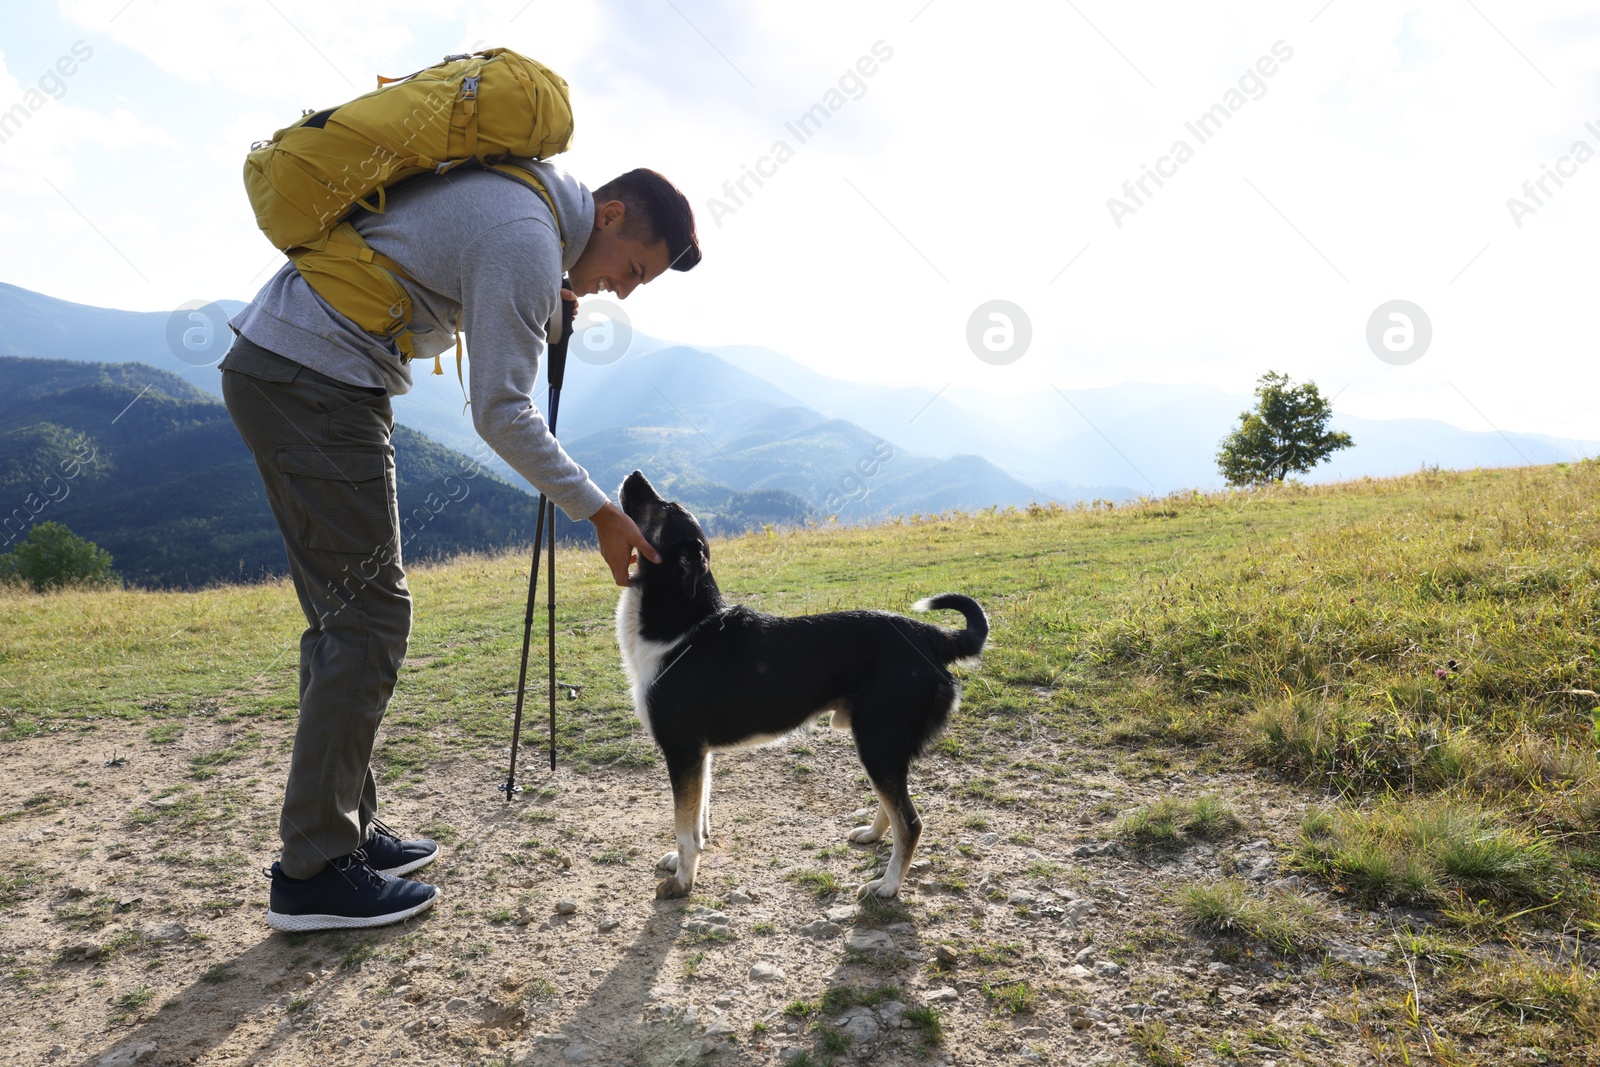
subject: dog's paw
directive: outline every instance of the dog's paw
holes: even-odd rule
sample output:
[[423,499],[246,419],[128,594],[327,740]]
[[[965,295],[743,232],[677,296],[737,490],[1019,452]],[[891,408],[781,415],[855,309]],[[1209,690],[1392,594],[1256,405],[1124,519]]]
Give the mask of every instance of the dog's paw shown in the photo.
[[855,828],[847,833],[848,840],[853,843],[865,844],[879,841],[883,836],[884,831],[878,829],[872,824]]
[[656,888],[655,893],[656,899],[668,899],[684,897],[688,895],[690,887],[681,886],[675,875],[661,881]]
[[898,893],[898,885],[890,886],[886,878],[870,880],[861,886],[857,894],[858,898],[873,895],[883,898],[892,898]]
[[655,867],[660,870],[676,872],[678,868],[679,858],[679,853],[676,851],[669,851],[662,855]]

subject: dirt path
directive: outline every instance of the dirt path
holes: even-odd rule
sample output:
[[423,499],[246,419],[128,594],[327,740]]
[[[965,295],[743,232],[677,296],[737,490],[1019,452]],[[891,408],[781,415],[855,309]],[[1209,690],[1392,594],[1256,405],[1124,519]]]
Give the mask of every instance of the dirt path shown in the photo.
[[[1365,1061],[1356,1033],[1341,1017],[1354,969],[1380,985],[1399,981],[1399,963],[1384,963],[1388,933],[1318,899],[1344,930],[1334,944],[1354,962],[1285,961],[1186,933],[1171,901],[1177,887],[1234,873],[1270,882],[1304,799],[1252,776],[1196,776],[1124,782],[1103,767],[1105,755],[1034,742],[1015,756],[1028,770],[987,783],[949,755],[929,755],[913,779],[926,826],[915,880],[897,906],[861,911],[850,891],[888,851],[844,844],[869,797],[847,738],[822,731],[776,746],[717,758],[712,845],[691,901],[655,902],[655,859],[669,846],[669,792],[660,766],[544,776],[538,751],[530,749],[528,793],[507,806],[494,788],[503,772],[497,753],[447,760],[416,785],[386,789],[383,817],[397,827],[448,838],[442,860],[421,874],[445,891],[434,912],[405,925],[357,934],[277,935],[263,919],[288,727],[192,724],[170,743],[151,743],[148,727],[113,726],[4,745],[0,803],[0,1063],[37,1064],[691,1064],[776,1064],[800,1057],[886,1064],[1144,1063],[1137,1024],[1161,1021],[1198,1062],[1220,1061],[1219,1039],[1255,1064]],[[1226,795],[1246,825],[1231,839],[1153,861],[1104,844],[1116,813],[1160,796]],[[929,1043],[930,1009],[936,1010],[943,1041]],[[808,1016],[784,1013],[797,1000],[812,1006]],[[829,874],[847,891],[828,895]]]

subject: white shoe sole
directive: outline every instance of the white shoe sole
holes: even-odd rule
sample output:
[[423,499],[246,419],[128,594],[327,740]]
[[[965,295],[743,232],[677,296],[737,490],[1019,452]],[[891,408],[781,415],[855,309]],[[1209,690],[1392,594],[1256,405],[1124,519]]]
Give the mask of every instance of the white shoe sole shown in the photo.
[[437,848],[433,853],[404,865],[392,868],[376,869],[377,873],[397,877],[411,873],[433,863],[440,853]]
[[269,910],[267,917],[268,925],[274,929],[286,932],[303,932],[323,930],[376,927],[403,921],[420,913],[433,906],[441,894],[436,888],[432,896],[425,901],[408,909],[382,915],[365,917],[313,914],[281,914]]

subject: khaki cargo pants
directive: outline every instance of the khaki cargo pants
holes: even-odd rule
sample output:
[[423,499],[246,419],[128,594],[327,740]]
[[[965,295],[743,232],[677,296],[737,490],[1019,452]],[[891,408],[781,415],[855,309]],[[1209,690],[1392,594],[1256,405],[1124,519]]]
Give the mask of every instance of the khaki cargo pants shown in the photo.
[[370,762],[375,738],[404,658],[411,624],[411,600],[401,560],[390,400],[385,390],[344,384],[259,347],[239,335],[221,363],[223,399],[263,478],[270,507],[284,538],[291,577],[308,624],[300,639],[298,724],[280,821],[283,872],[293,878],[311,877],[329,861],[359,848],[369,835],[378,802]]

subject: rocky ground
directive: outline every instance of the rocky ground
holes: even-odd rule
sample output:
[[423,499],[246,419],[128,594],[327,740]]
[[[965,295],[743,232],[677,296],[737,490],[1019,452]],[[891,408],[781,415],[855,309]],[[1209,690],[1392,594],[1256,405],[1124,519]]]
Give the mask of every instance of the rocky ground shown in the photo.
[[[858,905],[853,893],[889,849],[846,844],[870,797],[847,737],[822,731],[717,759],[711,846],[690,900],[654,901],[655,860],[670,843],[669,792],[660,766],[545,771],[541,752],[529,751],[527,793],[503,803],[497,754],[456,756],[384,789],[386,821],[443,840],[443,859],[418,875],[444,887],[440,905],[414,922],[370,932],[286,936],[268,931],[264,913],[288,723],[109,725],[4,745],[0,811],[0,1064],[630,1064],[958,1064],[1368,1061],[1358,998],[1402,991],[1418,966],[1397,943],[1394,923],[1428,918],[1354,911],[1282,868],[1308,796],[1255,776],[1184,768],[1132,778],[1101,750],[1018,740],[1010,770],[984,773],[944,751],[925,758],[913,781],[926,828],[913,880],[896,903]],[[1181,888],[1237,875],[1261,894],[1303,896],[1326,924],[1317,950],[1293,956],[1187,929],[1174,901]],[[1223,796],[1243,825],[1220,841],[1152,854],[1117,842],[1117,815],[1161,797]]]

